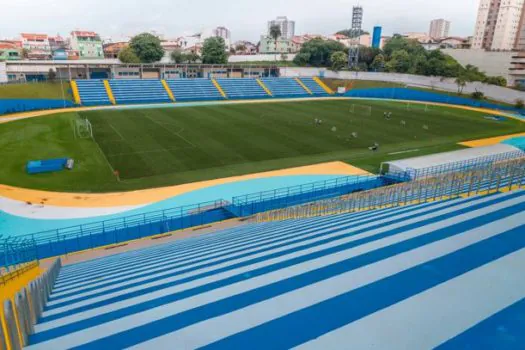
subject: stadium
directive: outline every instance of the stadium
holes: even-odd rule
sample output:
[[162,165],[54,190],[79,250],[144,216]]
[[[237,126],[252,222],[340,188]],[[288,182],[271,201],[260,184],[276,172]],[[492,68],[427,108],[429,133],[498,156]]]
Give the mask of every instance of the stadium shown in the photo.
[[523,344],[525,282],[521,268],[525,263],[525,130],[524,116],[509,105],[384,84],[368,88],[341,89],[340,83],[321,74],[262,67],[240,73],[239,69],[200,66],[209,76],[200,78],[132,79],[95,75],[90,79],[71,79],[60,88],[70,99],[6,99],[0,109],[0,254],[2,293],[0,349],[130,348],[216,349],[364,348],[521,348]]

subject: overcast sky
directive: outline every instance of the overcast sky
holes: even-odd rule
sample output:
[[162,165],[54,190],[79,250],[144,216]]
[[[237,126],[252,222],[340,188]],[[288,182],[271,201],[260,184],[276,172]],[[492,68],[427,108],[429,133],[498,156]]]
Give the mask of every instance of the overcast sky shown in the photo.
[[[93,30],[105,37],[121,38],[144,31],[155,31],[163,34],[167,38],[199,31],[221,25],[228,27],[231,31],[233,40],[243,39],[257,41],[260,35],[265,32],[267,21],[281,14],[296,21],[296,34],[307,33],[330,34],[350,26],[352,5],[358,0],[267,0],[261,1],[233,0],[51,0],[0,0],[0,38],[17,37],[20,32],[34,32],[67,35],[72,29]],[[452,21],[450,35],[467,36],[473,34],[478,0],[359,0],[364,9],[364,20],[363,29],[370,31],[374,25],[383,25],[385,35],[406,32],[427,32],[430,19],[443,18]]]

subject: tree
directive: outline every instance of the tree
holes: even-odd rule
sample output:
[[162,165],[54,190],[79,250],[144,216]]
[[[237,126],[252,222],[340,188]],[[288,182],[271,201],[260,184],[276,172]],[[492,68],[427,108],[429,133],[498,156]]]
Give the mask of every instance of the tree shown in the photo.
[[161,42],[159,38],[149,33],[142,33],[132,38],[130,42],[129,46],[140,60],[140,62],[145,63],[151,63],[160,61],[164,55],[164,50],[161,45]]
[[139,58],[135,53],[132,48],[128,46],[128,47],[123,48],[120,52],[118,57],[119,59],[122,63],[135,64],[141,63],[140,59]]
[[381,71],[384,69],[385,65],[385,58],[383,54],[379,54],[377,55],[376,55],[373,61],[370,66],[371,69],[375,71]]
[[458,87],[458,94],[462,94],[464,87],[467,85],[467,81],[465,77],[463,76],[458,76],[455,81],[455,82]]
[[235,48],[236,51],[239,52],[245,52],[247,48],[245,44],[238,44]]
[[205,64],[226,64],[228,61],[228,56],[226,52],[226,48],[225,43],[223,38],[219,37],[212,37],[205,40],[202,50],[202,62]]
[[[275,45],[275,52],[277,52],[278,51],[277,46],[277,41],[278,39],[282,34],[280,27],[281,26],[276,25],[272,25],[269,30],[269,33],[270,37],[274,39]],[[275,60],[277,59],[275,56]]]
[[175,49],[170,55],[171,61],[174,63],[179,64],[184,62],[184,55],[180,49]]
[[378,48],[374,48],[370,47],[360,46],[359,53],[359,62],[365,62],[367,66],[371,66],[374,60],[377,55],[381,54],[381,50]]
[[196,53],[194,52],[190,52],[185,54],[184,53],[183,59],[184,57],[184,61],[190,63],[194,63],[198,61],[201,57]]
[[485,97],[483,92],[477,90],[471,94],[471,97],[476,100],[483,100],[484,98]]
[[410,57],[409,53],[405,50],[398,50],[394,51],[390,59],[385,66],[385,69],[389,72],[407,73],[411,65]]
[[515,102],[515,108],[519,109],[523,109],[525,107],[525,103],[523,99],[517,99]]
[[52,81],[51,82],[55,81],[56,77],[57,76],[56,71],[51,68],[50,68],[48,72],[48,81]]
[[319,67],[332,67],[331,57],[334,52],[343,51],[347,51],[344,45],[336,41],[319,39],[313,39],[303,44],[299,52],[294,59],[294,63],[301,66],[309,65]]
[[21,52],[21,55],[23,59],[27,59],[29,55],[29,50],[25,48],[23,48]]
[[504,86],[503,87],[507,86],[507,81],[504,77],[500,76],[490,76],[486,78],[484,82],[488,84],[500,86]]
[[348,56],[345,52],[341,51],[337,51],[339,52],[335,52],[332,54],[330,59],[332,63],[331,70],[335,72],[339,71],[347,65],[348,60]]

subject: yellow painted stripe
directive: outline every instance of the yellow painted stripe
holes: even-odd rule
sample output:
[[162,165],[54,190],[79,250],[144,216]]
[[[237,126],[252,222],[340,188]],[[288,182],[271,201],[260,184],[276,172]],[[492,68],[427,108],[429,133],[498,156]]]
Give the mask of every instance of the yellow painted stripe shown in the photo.
[[256,79],[258,83],[265,91],[269,96],[273,96],[273,94],[271,92],[260,79]]
[[334,91],[333,91],[323,82],[317,77],[313,77],[313,80],[317,82],[328,94],[334,94]]
[[217,79],[212,79],[211,78],[212,82],[219,92],[223,97],[223,98],[227,99],[228,98],[225,92],[224,92],[222,88],[216,80]]
[[175,102],[175,98],[169,86],[165,80],[163,79],[162,78],[161,82],[165,89],[170,99],[174,102]]
[[295,79],[300,86],[301,84],[301,86],[308,94],[313,95],[312,91],[298,78],[296,77]]
[[78,90],[78,86],[75,80],[71,80],[70,84],[71,86],[74,99],[74,101],[75,103],[80,105],[81,104],[81,100],[80,95]]
[[509,139],[516,137],[525,136],[525,133],[516,133],[518,134],[514,134],[494,137],[475,140],[466,141],[458,143],[461,145],[469,147],[477,147],[488,146],[501,143],[502,142]]
[[108,97],[110,101],[113,105],[116,105],[116,101],[112,92],[111,87],[108,81],[106,80],[104,80],[104,84],[107,94]]

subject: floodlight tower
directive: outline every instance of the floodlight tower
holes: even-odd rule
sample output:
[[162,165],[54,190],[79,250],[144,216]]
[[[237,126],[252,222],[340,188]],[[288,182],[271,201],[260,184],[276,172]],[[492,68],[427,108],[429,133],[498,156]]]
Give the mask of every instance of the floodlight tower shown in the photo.
[[348,59],[348,65],[350,69],[357,67],[359,60],[359,45],[361,32],[362,28],[363,12],[363,8],[360,6],[354,6],[352,14],[352,24],[350,34],[351,38]]

